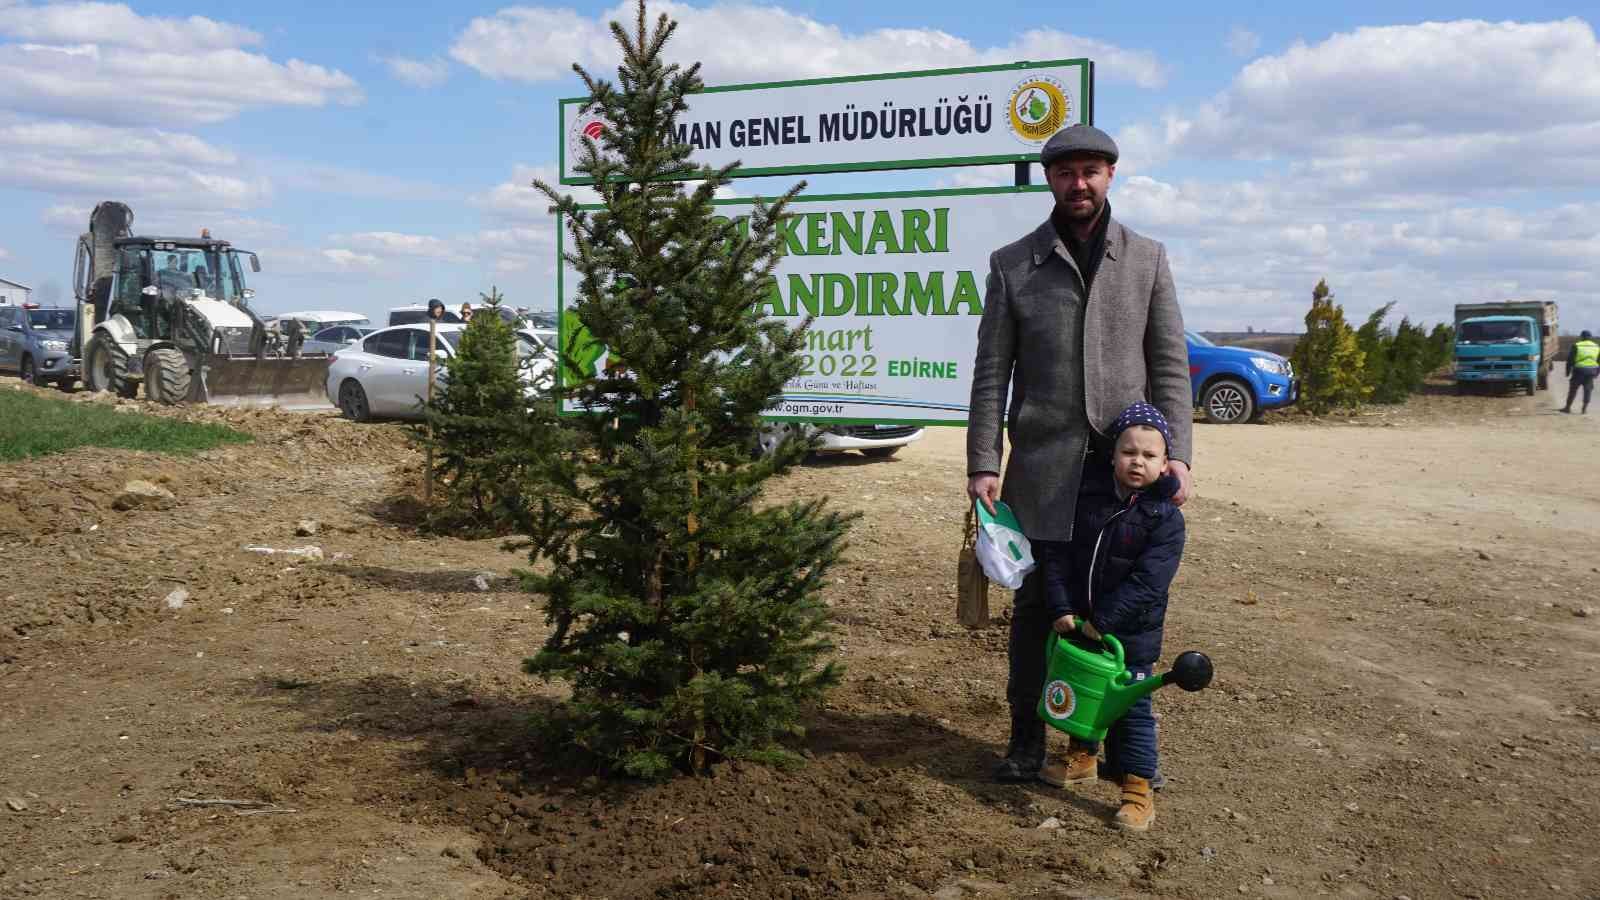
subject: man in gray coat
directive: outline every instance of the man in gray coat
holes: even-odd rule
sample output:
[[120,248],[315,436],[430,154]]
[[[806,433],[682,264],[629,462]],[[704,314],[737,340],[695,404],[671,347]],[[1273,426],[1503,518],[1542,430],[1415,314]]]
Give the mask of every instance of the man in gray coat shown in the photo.
[[[1106,197],[1119,154],[1110,136],[1092,126],[1076,125],[1060,130],[1042,147],[1041,160],[1055,204],[1048,220],[1029,234],[992,254],[973,374],[967,445],[968,495],[989,505],[999,498],[1012,508],[1031,543],[1070,541],[1086,462],[1108,460],[1107,427],[1132,403],[1147,399],[1163,412],[1172,430],[1168,471],[1180,482],[1175,502],[1182,504],[1191,491],[1192,398],[1182,317],[1163,245],[1130,230],[1114,219]],[[1032,780],[1045,762],[1044,726],[1035,713],[1044,677],[1044,648],[1051,625],[1035,572],[1016,594],[1009,653],[1008,697],[1012,719],[1010,744],[995,774],[1002,781]],[[1012,441],[1002,492],[1000,474],[1006,432]]]

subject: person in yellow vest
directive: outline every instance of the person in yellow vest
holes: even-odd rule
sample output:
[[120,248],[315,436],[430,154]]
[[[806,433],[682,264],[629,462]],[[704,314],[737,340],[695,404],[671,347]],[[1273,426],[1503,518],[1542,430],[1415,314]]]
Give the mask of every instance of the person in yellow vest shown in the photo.
[[1569,380],[1569,387],[1567,401],[1561,412],[1570,414],[1573,402],[1581,385],[1583,392],[1582,414],[1587,414],[1593,393],[1597,374],[1600,370],[1600,344],[1593,339],[1590,330],[1581,331],[1580,340],[1572,346],[1566,365],[1566,373]]

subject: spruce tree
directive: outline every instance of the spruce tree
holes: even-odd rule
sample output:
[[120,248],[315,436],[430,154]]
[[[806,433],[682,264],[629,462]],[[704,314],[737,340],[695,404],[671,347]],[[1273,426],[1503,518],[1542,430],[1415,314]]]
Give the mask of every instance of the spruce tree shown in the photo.
[[1292,361],[1302,380],[1300,407],[1314,415],[1320,415],[1337,408],[1353,409],[1370,393],[1364,382],[1364,355],[1358,345],[1355,332],[1345,321],[1342,306],[1335,303],[1325,280],[1321,278],[1313,291],[1313,302],[1305,317],[1306,332],[1293,350]]
[[1455,328],[1451,325],[1442,322],[1435,325],[1428,335],[1427,374],[1432,375],[1440,369],[1452,363],[1454,358]]
[[441,496],[427,513],[430,526],[455,530],[505,532],[518,518],[529,459],[537,458],[548,439],[546,433],[554,416],[548,396],[539,396],[540,379],[528,377],[515,333],[499,314],[502,297],[493,287],[488,295],[480,294],[481,308],[461,333],[452,355],[443,364],[444,374],[425,413],[425,422],[415,430],[420,442],[434,449],[434,479]]
[[[544,595],[552,632],[541,650],[523,663],[525,672],[569,685],[572,696],[542,721],[551,734],[590,754],[603,768],[645,777],[700,770],[725,757],[790,759],[781,739],[799,733],[805,708],[839,679],[820,591],[841,551],[850,517],[827,510],[823,500],[763,504],[762,483],[795,464],[808,448],[792,441],[764,459],[752,454],[761,413],[800,370],[804,333],[758,313],[780,251],[775,225],[798,186],[769,205],[756,204],[744,228],[720,216],[710,201],[737,166],[698,168],[671,135],[686,95],[701,88],[698,64],[681,69],[662,54],[677,25],[663,15],[651,27],[641,0],[633,30],[611,23],[622,58],[615,85],[574,66],[589,90],[584,112],[598,114],[605,128],[598,143],[587,139],[576,169],[593,179],[604,208],[589,211],[540,181],[570,233],[567,260],[580,276],[577,302],[568,307],[588,336],[565,335],[562,366],[595,376],[562,389],[586,414],[560,417],[556,442],[538,470],[524,524],[533,559],[549,569],[524,576],[528,589]],[[605,363],[598,365],[588,340],[604,346]]]
[[1356,330],[1357,345],[1363,354],[1363,382],[1378,402],[1386,402],[1377,396],[1380,387],[1386,380],[1390,345],[1393,339],[1392,333],[1384,325],[1384,320],[1395,304],[1391,302],[1372,312],[1360,328]]
[[1401,403],[1412,394],[1419,391],[1428,372],[1428,348],[1426,335],[1421,327],[1413,325],[1407,317],[1403,317],[1396,329],[1389,350],[1387,363],[1388,375],[1382,387],[1383,398],[1380,402]]

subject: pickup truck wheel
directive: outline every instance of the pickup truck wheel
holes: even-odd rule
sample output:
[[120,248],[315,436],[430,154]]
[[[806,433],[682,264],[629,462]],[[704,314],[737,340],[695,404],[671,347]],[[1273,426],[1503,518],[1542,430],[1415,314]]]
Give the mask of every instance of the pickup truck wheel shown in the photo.
[[21,361],[20,376],[23,382],[31,385],[38,386],[36,366],[31,356],[24,356]]
[[1539,372],[1537,386],[1539,390],[1548,390],[1548,385],[1549,367],[1542,367]]
[[1203,394],[1201,406],[1208,420],[1217,424],[1232,424],[1249,421],[1255,414],[1255,403],[1249,388],[1243,383],[1233,379],[1221,379],[1208,386]]
[[867,448],[862,449],[863,455],[872,458],[889,458],[894,456],[901,447],[897,445],[894,446]]
[[1537,379],[1530,379],[1525,385],[1525,391],[1528,396],[1532,396],[1536,394],[1537,386]]

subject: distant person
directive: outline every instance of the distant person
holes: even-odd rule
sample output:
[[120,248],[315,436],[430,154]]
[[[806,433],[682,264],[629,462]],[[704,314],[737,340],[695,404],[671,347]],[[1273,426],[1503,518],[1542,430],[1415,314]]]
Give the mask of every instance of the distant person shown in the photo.
[[168,254],[165,258],[164,266],[156,273],[157,287],[164,291],[169,290],[184,292],[194,287],[194,281],[191,275],[181,269],[177,254]]
[[473,315],[473,308],[469,302],[464,302],[459,309],[459,317],[463,323],[470,322]]
[[1561,409],[1562,413],[1571,413],[1573,402],[1581,386],[1583,393],[1582,413],[1587,414],[1594,390],[1597,373],[1600,369],[1600,344],[1594,340],[1589,330],[1581,331],[1580,340],[1572,346],[1566,364],[1566,373],[1569,380],[1569,387],[1566,405]]
[[[1185,520],[1175,501],[1180,481],[1167,471],[1172,430],[1158,408],[1141,401],[1128,406],[1106,431],[1114,444],[1109,462],[1103,457],[1085,466],[1076,511],[1076,523],[1071,541],[1036,543],[1046,606],[1055,632],[1067,637],[1078,631],[1098,644],[1103,634],[1113,634],[1123,645],[1126,665],[1136,681],[1150,678],[1161,651],[1170,585],[1177,574],[1186,538]],[[1120,783],[1123,797],[1112,823],[1125,830],[1147,831],[1155,817],[1153,791],[1159,785],[1157,735],[1151,695],[1145,694],[1108,731],[1105,742],[1106,772],[1099,772],[1099,744],[1071,738],[1065,755],[1051,760],[1039,771],[1038,780],[1059,787],[1107,778]]]

